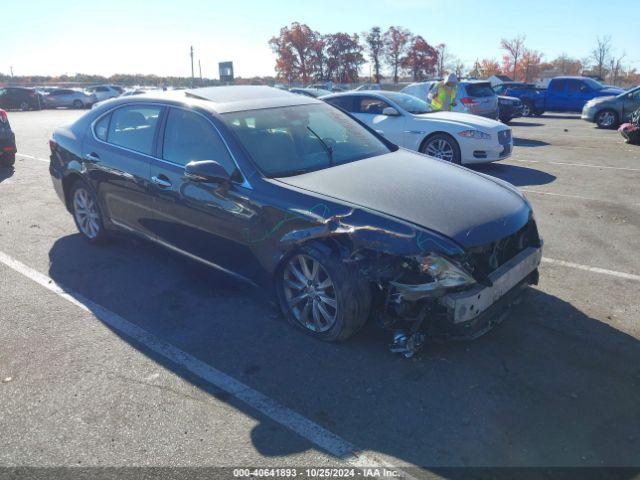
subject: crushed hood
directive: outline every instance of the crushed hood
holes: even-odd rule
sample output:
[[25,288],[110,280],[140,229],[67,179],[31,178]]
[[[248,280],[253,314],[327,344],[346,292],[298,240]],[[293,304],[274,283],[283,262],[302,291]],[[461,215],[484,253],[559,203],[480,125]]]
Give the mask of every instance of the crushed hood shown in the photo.
[[447,236],[465,247],[484,245],[505,237],[516,231],[529,221],[530,207],[521,195],[513,188],[509,188],[473,171],[406,150],[401,149],[395,152],[301,175],[276,179],[285,184],[339,200],[400,219]]

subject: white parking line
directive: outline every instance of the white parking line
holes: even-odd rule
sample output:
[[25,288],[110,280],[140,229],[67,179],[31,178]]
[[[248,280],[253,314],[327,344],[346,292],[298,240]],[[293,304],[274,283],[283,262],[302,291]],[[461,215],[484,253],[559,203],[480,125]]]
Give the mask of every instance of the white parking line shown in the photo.
[[595,267],[555,259],[546,257],[542,257],[542,261],[546,263],[592,272],[616,277],[624,279],[636,281],[640,282],[640,275],[631,274],[623,272],[616,271]]
[[363,454],[352,444],[305,417],[211,366],[141,328],[118,315],[75,292],[56,284],[54,280],[0,251],[0,262],[85,311],[90,313],[107,325],[133,339],[218,388],[222,390],[319,447],[334,456],[343,460],[355,468],[376,468],[396,471],[403,478],[416,480],[414,477],[382,460]]
[[45,159],[37,157],[30,155],[20,153],[16,153],[16,156],[36,160],[43,162],[49,163],[50,161],[49,159]]
[[528,189],[521,189],[521,191],[527,193],[545,195],[562,197],[573,198],[584,200],[597,201],[606,201],[590,197],[581,196],[575,195],[554,193]]
[[527,160],[521,159],[517,159],[518,162],[548,164],[559,165],[583,167],[591,168],[608,169],[626,171],[640,172],[640,168],[631,168],[623,167],[607,166],[588,164],[577,163],[563,162],[543,161]]

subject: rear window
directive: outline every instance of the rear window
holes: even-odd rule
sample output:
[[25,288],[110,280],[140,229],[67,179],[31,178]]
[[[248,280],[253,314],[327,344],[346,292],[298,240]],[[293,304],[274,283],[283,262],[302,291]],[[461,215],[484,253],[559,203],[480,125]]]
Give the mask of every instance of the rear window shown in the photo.
[[491,87],[490,83],[479,83],[475,84],[467,84],[466,87],[467,94],[472,97],[487,97],[494,96],[495,94]]

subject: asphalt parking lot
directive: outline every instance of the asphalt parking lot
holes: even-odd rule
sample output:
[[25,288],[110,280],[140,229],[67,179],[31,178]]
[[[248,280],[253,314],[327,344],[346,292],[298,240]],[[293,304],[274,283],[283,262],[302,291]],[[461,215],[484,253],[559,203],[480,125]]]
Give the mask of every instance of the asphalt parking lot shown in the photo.
[[48,173],[48,138],[55,127],[78,117],[81,111],[10,112],[19,150],[15,171],[0,171],[0,466],[242,466],[267,467],[342,466],[356,463],[398,466],[418,477],[432,474],[455,479],[456,473],[443,467],[482,466],[624,466],[640,468],[640,148],[624,144],[617,132],[599,130],[575,116],[552,115],[513,121],[515,147],[512,159],[478,169],[511,182],[526,192],[534,207],[545,246],[540,283],[500,326],[475,342],[429,343],[417,358],[405,360],[388,353],[389,334],[372,326],[344,345],[320,343],[289,327],[261,292],[146,242],[123,238],[98,248],[85,243],[53,190]]

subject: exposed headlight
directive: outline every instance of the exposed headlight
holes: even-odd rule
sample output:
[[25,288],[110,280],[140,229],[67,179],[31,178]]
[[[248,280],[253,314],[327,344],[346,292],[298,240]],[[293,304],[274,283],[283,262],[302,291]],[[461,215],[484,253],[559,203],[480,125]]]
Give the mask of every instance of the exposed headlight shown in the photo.
[[465,130],[460,132],[459,131],[459,135],[466,138],[483,139],[491,139],[491,135],[481,131],[477,130]]
[[420,265],[421,272],[427,274],[433,278],[438,287],[443,288],[450,288],[470,285],[476,282],[473,277],[460,267],[443,257],[435,254],[430,254],[422,258]]

